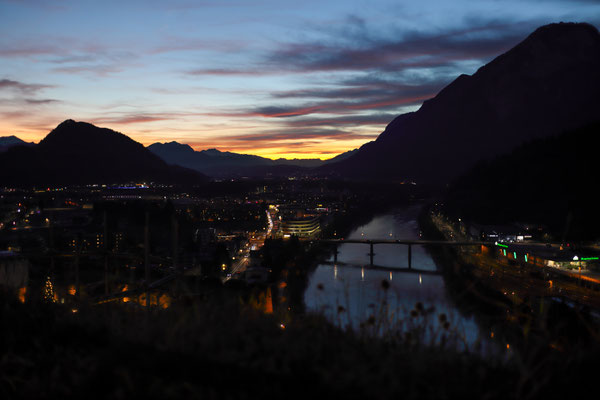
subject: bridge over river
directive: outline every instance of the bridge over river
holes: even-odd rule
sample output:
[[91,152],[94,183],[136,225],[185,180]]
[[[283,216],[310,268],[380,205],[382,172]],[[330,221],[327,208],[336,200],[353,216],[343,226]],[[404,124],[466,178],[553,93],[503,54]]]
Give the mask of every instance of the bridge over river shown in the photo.
[[374,258],[376,254],[374,250],[375,245],[403,245],[408,247],[407,257],[408,261],[408,268],[400,268],[378,267],[387,269],[413,271],[412,264],[412,246],[415,245],[440,246],[480,246],[482,245],[491,246],[495,244],[495,242],[483,241],[450,241],[428,240],[424,240],[396,239],[392,240],[388,239],[323,239],[316,242],[332,245],[335,247],[334,252],[334,258],[333,262],[337,263],[337,259],[338,253],[337,246],[344,244],[362,244],[369,245],[369,266],[375,269]]

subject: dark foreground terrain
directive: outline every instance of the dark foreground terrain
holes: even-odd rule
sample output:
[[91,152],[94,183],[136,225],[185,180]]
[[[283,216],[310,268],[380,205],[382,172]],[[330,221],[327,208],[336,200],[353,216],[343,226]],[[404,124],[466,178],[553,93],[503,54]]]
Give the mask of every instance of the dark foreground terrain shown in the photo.
[[423,338],[431,317],[441,318],[434,313],[430,316],[424,307],[416,305],[407,322],[408,330],[401,333],[390,330],[378,336],[373,333],[385,325],[374,316],[357,332],[344,332],[318,317],[299,316],[287,321],[277,313],[265,314],[243,303],[226,289],[213,287],[199,296],[182,298],[166,310],[146,309],[135,304],[82,307],[73,312],[72,306],[31,302],[23,304],[4,296],[0,303],[1,327],[0,393],[3,398],[312,398],[317,395],[332,398],[538,398],[557,394],[592,393],[599,345],[572,346],[568,351],[548,348],[545,343],[530,343],[527,354],[509,352],[484,358],[474,353],[454,351],[456,337],[451,326],[439,333],[437,343],[425,343]]

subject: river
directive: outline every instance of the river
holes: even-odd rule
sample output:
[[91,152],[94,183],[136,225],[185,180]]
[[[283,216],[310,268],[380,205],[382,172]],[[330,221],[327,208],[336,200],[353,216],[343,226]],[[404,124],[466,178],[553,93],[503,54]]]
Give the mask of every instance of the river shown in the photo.
[[[482,332],[472,317],[464,317],[449,299],[442,276],[436,273],[439,268],[423,246],[412,246],[412,264],[413,272],[393,270],[408,267],[408,250],[406,245],[375,244],[374,265],[390,268],[386,270],[369,269],[369,244],[343,244],[338,247],[337,265],[333,263],[333,255],[327,262],[319,265],[311,276],[304,298],[308,310],[322,313],[334,323],[342,327],[356,329],[362,325],[380,329],[378,334],[387,334],[422,326],[425,342],[437,341],[443,333],[455,335],[459,348],[479,346],[485,351],[488,346],[489,331]],[[417,218],[421,206],[410,206],[387,214],[374,217],[370,222],[355,229],[345,239],[420,239]]]

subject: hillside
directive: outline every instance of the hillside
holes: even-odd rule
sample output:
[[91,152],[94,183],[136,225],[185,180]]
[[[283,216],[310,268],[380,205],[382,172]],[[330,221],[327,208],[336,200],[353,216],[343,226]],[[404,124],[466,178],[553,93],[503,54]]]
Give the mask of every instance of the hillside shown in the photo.
[[0,137],[0,153],[7,151],[10,148],[16,146],[30,146],[34,144],[32,143],[26,142],[17,137],[13,135],[9,136],[6,136]]
[[305,168],[313,168],[344,159],[353,154],[356,150],[343,153],[329,160],[311,159],[271,159],[254,155],[242,154],[230,152],[224,152],[214,149],[195,151],[191,146],[173,141],[166,143],[154,143],[147,148],[168,163],[196,170],[211,176],[219,177],[245,175],[262,176],[269,174],[284,175],[301,171]]
[[597,198],[594,194],[595,183],[600,179],[600,166],[597,161],[597,150],[600,145],[600,122],[580,129],[553,137],[538,139],[521,146],[512,153],[499,157],[490,162],[482,162],[458,179],[450,188],[445,203],[448,212],[460,217],[482,223],[532,222],[548,226],[558,240],[594,240],[599,238],[600,215]]
[[35,185],[107,183],[137,181],[151,181],[165,183],[200,183],[208,180],[202,174],[176,166],[171,166],[150,152],[141,144],[120,133],[83,122],[68,120],[60,124],[45,137],[38,145],[26,147],[22,146],[12,147],[0,156],[0,185]]
[[432,99],[425,102],[418,111],[402,115],[393,120],[376,140],[361,147],[357,154],[346,160],[321,169],[322,173],[358,178],[409,179],[421,183],[446,184],[480,160],[488,160],[532,139],[550,136],[597,121],[600,117],[600,32],[589,24],[560,23],[541,27],[519,44],[481,68],[473,76],[461,75]]

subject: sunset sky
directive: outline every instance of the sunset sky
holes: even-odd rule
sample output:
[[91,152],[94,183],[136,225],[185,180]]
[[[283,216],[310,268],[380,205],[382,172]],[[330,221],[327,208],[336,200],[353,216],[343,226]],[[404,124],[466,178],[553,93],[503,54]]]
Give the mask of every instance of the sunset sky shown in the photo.
[[173,140],[192,145],[197,150],[212,148],[271,157],[328,158],[374,139],[395,116],[418,107],[461,73],[471,74],[488,61],[518,43],[539,25],[563,21],[585,21],[600,27],[600,1],[486,0],[352,1],[311,0],[295,1],[172,1],[0,0],[0,136],[15,135],[27,141],[40,141],[55,125],[69,118],[117,130],[146,145]]

